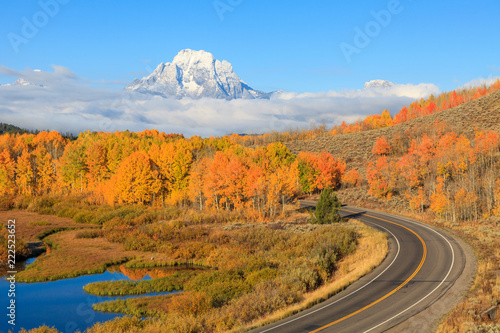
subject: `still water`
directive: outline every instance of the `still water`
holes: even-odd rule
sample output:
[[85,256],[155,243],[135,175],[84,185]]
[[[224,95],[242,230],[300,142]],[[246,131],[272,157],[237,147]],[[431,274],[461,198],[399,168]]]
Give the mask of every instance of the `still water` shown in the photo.
[[[10,299],[8,296],[10,283],[3,276],[0,281],[0,309],[4,309],[0,313],[0,332],[7,332],[12,329],[16,333],[22,328],[31,329],[45,324],[50,327],[54,327],[63,332],[73,332],[77,330],[83,331],[97,322],[103,322],[123,315],[97,312],[92,309],[92,304],[108,300],[129,298],[138,296],[112,297],[100,297],[88,294],[83,291],[83,286],[89,283],[101,281],[130,280],[127,276],[118,269],[113,269],[101,274],[89,275],[50,282],[34,283],[15,283],[15,328],[7,322],[11,319],[7,316]],[[148,275],[134,280],[146,280],[152,278]],[[154,292],[146,296],[159,295]],[[26,263],[31,263],[33,259]]]

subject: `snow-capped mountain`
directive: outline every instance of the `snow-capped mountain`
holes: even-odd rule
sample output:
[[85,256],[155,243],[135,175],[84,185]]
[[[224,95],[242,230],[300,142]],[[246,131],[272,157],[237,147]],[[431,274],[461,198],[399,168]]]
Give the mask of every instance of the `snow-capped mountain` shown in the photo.
[[26,80],[22,78],[20,78],[11,84],[6,84],[2,86],[4,87],[13,86],[17,87],[24,86],[36,86],[44,88],[44,85],[38,84],[33,83]]
[[12,86],[23,86],[34,85],[34,84],[22,78],[21,78],[17,80],[13,83],[12,82]]
[[232,99],[243,98],[247,99],[262,98],[269,98],[271,94],[256,90],[250,87],[235,74],[230,63],[224,60],[222,61],[216,60],[212,54],[203,50],[197,51],[186,49],[179,52],[174,58],[171,63],[162,63],[148,76],[141,79],[137,79],[124,89],[135,91],[142,93],[158,95],[169,98],[173,98],[180,99],[185,97],[196,98],[194,99],[205,97],[223,99]]
[[364,85],[364,89],[377,88],[389,88],[395,85],[391,82],[386,80],[372,80],[370,81],[365,83]]

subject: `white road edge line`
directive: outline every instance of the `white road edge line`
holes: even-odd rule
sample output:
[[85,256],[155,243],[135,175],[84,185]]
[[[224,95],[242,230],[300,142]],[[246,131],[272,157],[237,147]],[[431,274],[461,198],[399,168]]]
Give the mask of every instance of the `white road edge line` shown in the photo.
[[[421,302],[428,297],[438,289],[443,284],[450,274],[453,268],[455,260],[455,253],[451,244],[442,234],[432,228],[420,223],[417,224],[419,225],[428,229],[434,232],[444,239],[448,244],[449,245],[452,252],[452,260],[450,268],[446,276],[445,277],[438,286],[435,287],[432,291],[417,302],[412,305],[394,316],[364,332],[362,333],[366,333],[371,331],[383,325],[399,316],[412,308]],[[412,222],[411,223],[415,224],[417,223]]]
[[395,240],[396,240],[398,249],[396,255],[393,260],[388,267],[387,267],[378,275],[366,284],[358,289],[343,297],[335,301],[315,310],[308,313],[299,317],[293,319],[281,324],[260,332],[263,333],[271,331],[275,329],[289,324],[297,320],[299,320],[317,312],[323,310],[340,301],[356,293],[372,283],[388,270],[394,263],[399,255],[400,251],[400,245],[399,241],[396,237],[391,231],[380,225],[375,223],[370,222],[371,224],[376,225],[381,228],[385,230],[392,235]]

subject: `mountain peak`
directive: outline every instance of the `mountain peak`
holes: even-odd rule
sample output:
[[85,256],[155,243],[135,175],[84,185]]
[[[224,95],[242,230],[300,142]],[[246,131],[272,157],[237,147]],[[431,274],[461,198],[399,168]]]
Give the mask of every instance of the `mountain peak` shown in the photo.
[[15,86],[21,86],[34,85],[34,84],[22,78],[19,78],[19,79],[15,81],[12,85]]
[[173,59],[172,63],[182,67],[183,65],[191,63],[197,63],[202,64],[207,66],[212,65],[215,61],[214,56],[210,53],[203,50],[198,51],[189,49],[184,49],[179,52]]
[[24,78],[20,78],[11,84],[6,84],[2,86],[8,87],[6,86],[13,86],[17,87],[26,86],[35,86],[44,88],[45,86],[41,84],[37,84],[26,80]]
[[364,89],[377,88],[389,88],[395,85],[391,82],[386,80],[372,80],[370,81],[365,83],[364,85]]
[[225,99],[231,99],[244,98],[248,99],[259,98],[269,98],[270,94],[255,90],[250,87],[239,78],[233,71],[232,65],[225,60],[221,61],[217,60],[211,53],[201,50],[198,51],[189,49],[179,51],[171,63],[161,63],[149,76],[135,80],[125,89],[147,94],[159,95],[168,98],[172,98],[180,99],[186,97],[198,99],[203,97]]

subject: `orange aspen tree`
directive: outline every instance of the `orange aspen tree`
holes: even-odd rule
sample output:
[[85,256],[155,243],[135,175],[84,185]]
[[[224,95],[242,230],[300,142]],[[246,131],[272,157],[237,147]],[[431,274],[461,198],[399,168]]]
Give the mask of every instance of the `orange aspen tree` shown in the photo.
[[345,171],[346,167],[342,161],[336,160],[334,158],[330,153],[322,152],[317,157],[316,166],[319,172],[316,181],[316,188],[320,190],[325,188],[329,188],[333,189],[337,188],[340,184],[341,179]]
[[158,178],[157,172],[154,172],[151,167],[151,161],[146,153],[140,152],[133,153],[123,161],[117,171],[117,175],[113,176],[115,184],[115,191],[118,203],[122,204],[141,203],[141,204],[154,203],[155,198],[159,191],[161,186],[161,182]]
[[342,184],[346,187],[354,187],[359,186],[361,182],[361,178],[357,169],[352,169],[345,173],[342,177],[342,181],[341,179]]
[[377,138],[376,142],[371,152],[375,155],[388,155],[392,153],[392,149],[390,145],[387,141],[385,136],[384,136]]

